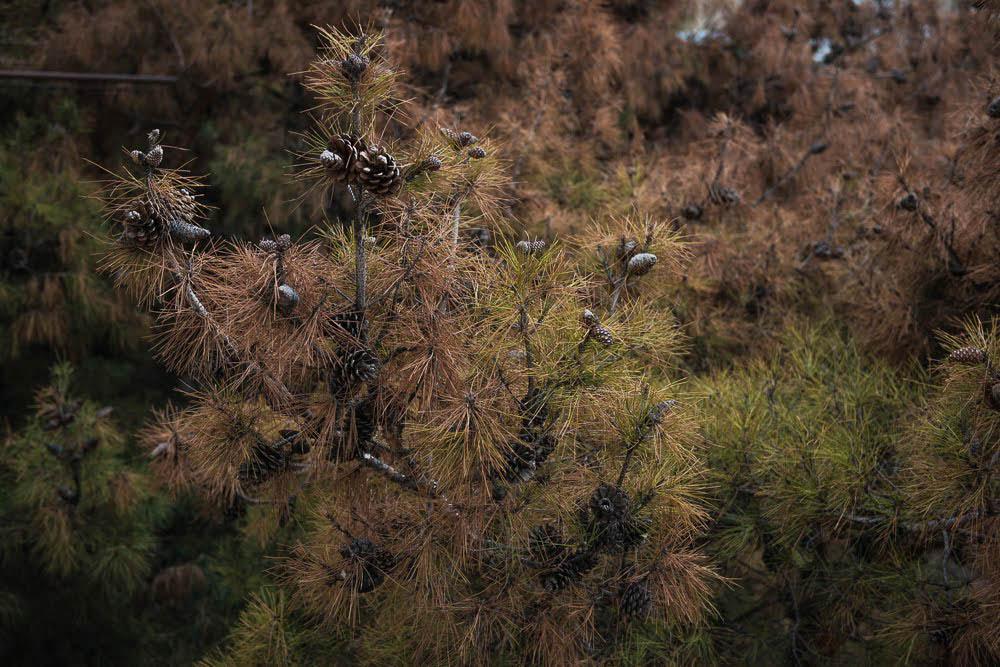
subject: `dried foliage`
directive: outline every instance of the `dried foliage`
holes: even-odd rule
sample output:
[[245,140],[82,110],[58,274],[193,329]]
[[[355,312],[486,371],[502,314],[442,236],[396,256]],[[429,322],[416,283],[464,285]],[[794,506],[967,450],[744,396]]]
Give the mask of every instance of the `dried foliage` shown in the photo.
[[[113,240],[102,266],[129,298],[151,313],[156,356],[184,382],[178,408],[164,406],[140,435],[162,491],[213,519],[238,525],[246,543],[284,555],[210,664],[410,663],[835,664],[994,664],[998,659],[995,504],[996,335],[1000,12],[996,2],[535,0],[199,2],[69,3],[29,58],[42,67],[178,75],[176,87],[110,88],[88,95],[86,124],[57,114],[69,132],[41,134],[22,118],[0,156],[0,195],[10,211],[0,295],[3,355],[40,343],[79,353],[112,332],[119,344],[135,339],[106,323],[136,323],[131,308],[87,272],[93,241],[73,219],[90,219],[83,203],[42,206],[73,167],[58,160],[90,124],[93,155],[107,155],[129,129],[130,152],[105,193]],[[177,607],[198,576],[167,566],[152,588]],[[676,380],[678,367],[693,372],[701,407]],[[0,592],[0,618],[24,616],[19,601]],[[33,189],[18,184],[51,163],[56,176]],[[141,125],[160,125],[164,135],[135,141]],[[36,144],[21,170],[19,146]],[[161,142],[194,146],[190,156]],[[735,585],[716,587],[717,570]]]
[[[680,335],[660,297],[685,264],[685,246],[665,224],[638,213],[601,223],[572,246],[512,238],[496,223],[489,234],[466,234],[468,225],[502,221],[503,164],[492,140],[450,127],[398,144],[376,129],[397,107],[395,81],[379,34],[369,25],[347,31],[323,30],[321,53],[304,77],[317,102],[298,173],[308,188],[350,200],[348,225],[328,224],[317,241],[275,234],[254,243],[214,240],[201,223],[195,179],[167,167],[158,129],[130,157],[142,174],[124,173],[106,187],[106,216],[117,234],[104,266],[155,318],[154,345],[164,363],[186,380],[186,408],[161,412],[142,435],[166,488],[193,490],[219,509],[261,506],[299,515],[303,532],[275,573],[288,598],[263,599],[243,618],[249,629],[277,614],[294,613],[359,639],[364,660],[489,663],[498,652],[559,664],[615,654],[635,623],[654,622],[683,634],[703,623],[715,576],[696,545],[705,524],[704,485],[693,416],[666,378],[647,372],[676,354]],[[272,636],[268,661],[291,662],[296,641]],[[387,628],[408,628],[402,641],[388,642]],[[234,636],[233,656],[250,649]]]

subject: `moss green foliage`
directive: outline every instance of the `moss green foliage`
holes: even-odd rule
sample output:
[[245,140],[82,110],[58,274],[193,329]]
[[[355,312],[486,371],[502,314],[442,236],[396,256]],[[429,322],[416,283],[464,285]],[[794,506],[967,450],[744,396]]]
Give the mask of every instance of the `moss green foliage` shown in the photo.
[[[703,424],[717,494],[711,542],[718,563],[737,585],[721,594],[715,644],[724,659],[752,656],[755,663],[766,664],[835,660],[838,664],[912,662],[952,654],[968,664],[984,664],[995,658],[995,631],[985,627],[996,595],[992,562],[996,547],[988,525],[978,520],[990,515],[997,484],[991,473],[996,460],[996,412],[982,404],[983,382],[993,382],[983,365],[946,362],[928,379],[919,369],[903,370],[859,351],[834,323],[791,326],[775,343],[772,356],[694,380],[693,389],[702,396]],[[997,333],[976,323],[949,344],[954,348],[970,344],[996,355]]]
[[0,135],[0,206],[5,212],[0,243],[0,252],[5,259],[0,277],[0,358],[6,360],[20,356],[26,347],[36,343],[78,352],[101,342],[119,348],[135,342],[134,331],[129,332],[129,311],[91,270],[92,257],[99,251],[100,214],[80,180],[71,138],[80,133],[85,121],[71,98],[56,103],[49,117],[19,113],[8,131]]
[[[884,471],[893,464],[896,423],[918,387],[897,369],[861,353],[832,322],[790,328],[774,343],[774,355],[694,380],[692,388],[703,397],[703,426],[717,489],[716,523],[712,540],[715,553],[730,575],[743,583],[720,598],[723,631],[733,633],[722,645],[784,665],[796,650],[802,656],[821,650],[811,645],[830,640],[824,635],[843,632],[835,626],[854,623],[869,610],[855,606],[869,593],[882,593],[879,579],[889,573],[889,563],[879,556],[881,536],[875,531],[850,538],[850,514],[892,512],[892,502]],[[793,645],[788,628],[797,623],[798,646]]]
[[[0,461],[0,517],[3,573],[0,586],[6,592],[6,608],[21,610],[8,616],[4,629],[17,651],[34,643],[53,655],[72,649],[102,619],[113,626],[91,646],[94,651],[115,651],[127,628],[121,628],[118,609],[129,604],[143,587],[151,569],[156,540],[154,529],[164,507],[151,496],[148,476],[127,465],[123,437],[116,429],[107,410],[92,402],[75,399],[70,392],[71,368],[61,364],[53,372],[52,384],[38,394],[36,416],[19,432],[5,440]],[[50,614],[50,622],[40,626],[37,619]]]
[[246,527],[254,518],[235,516],[221,524],[208,518],[202,506],[183,496],[170,501],[151,480],[143,458],[116,426],[113,409],[76,396],[73,390],[78,376],[67,363],[53,368],[51,384],[38,392],[36,411],[23,428],[5,438],[0,453],[0,658],[14,663],[115,664],[191,664],[205,652],[205,647],[223,638],[250,594],[266,582],[263,562],[297,530],[294,522],[272,531],[266,540],[247,539]]

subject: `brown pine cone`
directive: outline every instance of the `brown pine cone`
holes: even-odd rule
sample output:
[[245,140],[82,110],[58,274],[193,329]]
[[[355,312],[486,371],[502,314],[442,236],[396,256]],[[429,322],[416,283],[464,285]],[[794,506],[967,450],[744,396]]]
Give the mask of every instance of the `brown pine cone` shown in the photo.
[[628,262],[628,270],[631,275],[638,276],[646,275],[657,262],[657,255],[650,253],[640,253],[631,257]]
[[359,593],[366,593],[372,591],[384,582],[386,574],[392,570],[396,563],[395,557],[380,545],[366,538],[353,538],[350,543],[341,546],[340,551],[341,556],[352,566],[353,571],[348,580]]
[[723,186],[714,183],[709,189],[709,200],[714,204],[720,206],[729,206],[739,204],[741,200],[740,194],[731,188]]
[[182,221],[190,223],[193,222],[197,215],[197,205],[195,195],[185,188],[180,188],[175,201],[174,206],[177,215]]
[[363,149],[363,142],[359,139],[343,133],[330,138],[327,145],[327,149],[322,152],[319,159],[326,171],[327,176],[337,182],[345,183],[352,179],[359,152]]
[[628,514],[631,506],[631,500],[626,492],[616,486],[603,483],[593,492],[589,502],[589,507],[595,519],[600,522],[613,521],[623,521]]
[[363,55],[352,53],[348,57],[341,61],[340,66],[341,71],[348,80],[355,83],[359,81],[370,64],[370,59]]
[[698,204],[692,203],[685,206],[682,210],[682,214],[685,219],[692,221],[697,221],[701,219],[703,214],[703,208]]
[[986,112],[991,118],[1000,119],[1000,96],[996,96],[988,105],[986,109]]
[[540,239],[534,240],[525,240],[519,241],[516,245],[517,249],[524,254],[529,255],[533,255],[541,253],[547,247],[547,241]]
[[948,359],[953,362],[965,364],[979,364],[984,363],[987,359],[987,353],[981,348],[969,346],[956,349],[949,355]]
[[611,331],[606,327],[602,325],[598,325],[590,328],[589,336],[600,343],[602,345],[609,348],[614,342]]
[[372,351],[365,348],[360,348],[347,353],[342,361],[343,367],[343,372],[352,380],[357,383],[369,382],[377,376],[379,369],[379,361]]
[[652,599],[649,589],[644,581],[640,581],[627,584],[622,591],[620,602],[620,608],[623,614],[630,617],[641,618],[648,616],[651,606]]
[[162,221],[145,206],[141,206],[127,212],[125,216],[125,229],[123,235],[123,239],[127,244],[138,247],[149,247],[157,243],[163,231]]
[[452,145],[455,149],[460,149],[475,145],[480,139],[469,132],[465,131],[457,132],[449,128],[442,127],[440,130],[442,134]]
[[355,166],[356,180],[369,191],[378,196],[385,196],[393,194],[399,189],[402,181],[400,168],[393,157],[381,146],[372,144],[359,152]]

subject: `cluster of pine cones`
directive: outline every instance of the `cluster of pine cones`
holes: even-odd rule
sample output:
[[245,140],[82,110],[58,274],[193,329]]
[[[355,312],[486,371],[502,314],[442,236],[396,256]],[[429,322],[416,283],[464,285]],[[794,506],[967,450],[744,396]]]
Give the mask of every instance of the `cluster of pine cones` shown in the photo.
[[127,211],[124,217],[125,226],[123,240],[128,245],[147,248],[156,245],[160,240],[168,235],[181,241],[197,241],[208,237],[211,232],[194,223],[197,213],[197,207],[194,195],[184,188],[180,188],[175,192],[164,195],[150,194],[138,201]]
[[[185,188],[166,190],[149,187],[146,193],[126,208],[122,241],[128,246],[150,248],[168,235],[181,241],[197,241],[208,237],[210,232],[194,223],[198,213],[195,196]],[[161,135],[159,130],[154,129],[146,136],[150,148],[145,152],[135,150],[130,153],[132,161],[145,168],[149,178],[162,162],[163,150],[159,143]]]
[[[586,537],[582,545],[572,546],[557,526],[547,523],[534,527],[529,534],[528,553],[535,566],[541,569],[539,580],[546,591],[555,592],[562,590],[580,579],[597,565],[601,552],[618,552],[639,545],[646,537],[650,520],[634,516],[631,500],[626,492],[615,486],[601,484],[594,492],[586,506],[580,510],[580,521]],[[624,588],[620,596],[620,604],[623,612],[631,616],[643,616],[648,613],[650,600],[649,592],[644,583],[638,582]]]
[[392,155],[381,145],[367,143],[362,139],[343,133],[335,135],[329,139],[326,150],[321,153],[319,159],[328,177],[337,183],[354,184],[362,186],[369,192],[379,196],[393,195],[400,187],[403,179],[400,167]]

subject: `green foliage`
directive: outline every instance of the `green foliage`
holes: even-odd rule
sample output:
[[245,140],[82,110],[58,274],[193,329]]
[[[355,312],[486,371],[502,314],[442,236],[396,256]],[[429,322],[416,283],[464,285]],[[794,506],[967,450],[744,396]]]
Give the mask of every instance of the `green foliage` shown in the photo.
[[52,117],[18,113],[9,129],[0,138],[0,206],[5,212],[0,251],[5,259],[0,277],[0,358],[17,357],[28,344],[44,344],[59,350],[79,352],[100,342],[119,349],[135,343],[137,318],[92,270],[94,257],[99,250],[100,218],[97,207],[78,176],[73,138],[86,122],[71,98],[65,98],[56,104]]
[[593,212],[600,208],[608,198],[608,194],[603,187],[597,170],[591,165],[571,159],[567,156],[561,156],[552,163],[538,169],[543,172],[535,176],[545,187],[548,196],[568,209],[579,211]]
[[[860,510],[879,512],[888,508],[869,497],[870,485],[879,484],[881,468],[892,455],[895,419],[913,393],[913,386],[896,369],[883,362],[866,357],[831,324],[785,331],[771,357],[752,361],[738,369],[695,380],[694,390],[705,395],[704,433],[710,444],[710,460],[723,487],[744,494],[751,493],[768,527],[768,538],[788,548],[800,543],[819,523],[836,522],[848,512]],[[738,515],[722,536],[733,552],[744,549],[756,535]]]
[[[151,496],[148,478],[130,467],[125,455],[124,440],[108,416],[110,412],[92,402],[75,399],[71,393],[72,370],[65,364],[54,367],[51,385],[38,392],[36,415],[24,428],[4,441],[0,463],[0,531],[0,561],[3,565],[0,587],[4,592],[4,628],[15,639],[13,651],[30,651],[33,644],[43,645],[57,635],[61,640],[48,650],[54,655],[66,650],[103,619],[116,618],[118,608],[129,606],[143,586],[151,568],[156,539],[154,531],[164,507]],[[37,609],[48,605],[53,612],[47,625],[35,624]],[[116,631],[107,633],[91,645],[109,648],[101,639],[119,638]]]
[[[920,388],[897,369],[865,355],[831,322],[789,328],[775,341],[774,354],[738,368],[695,379],[692,389],[703,397],[703,427],[718,496],[712,542],[717,557],[741,583],[720,598],[724,630],[723,645],[734,651],[752,651],[761,656],[785,654],[774,665],[799,654],[842,651],[850,632],[836,629],[836,621],[852,629],[867,618],[870,599],[883,599],[898,581],[891,560],[884,554],[885,534],[879,525],[857,530],[850,517],[861,515],[892,515],[901,498],[893,483],[897,424]],[[795,639],[775,649],[779,637],[789,637],[788,624],[796,624]]]
[[293,620],[289,604],[283,591],[264,587],[260,592],[253,594],[240,616],[227,641],[229,649],[226,653],[207,658],[198,664],[202,667],[241,667],[274,665],[283,667],[310,663],[304,661],[302,654],[306,631]]

